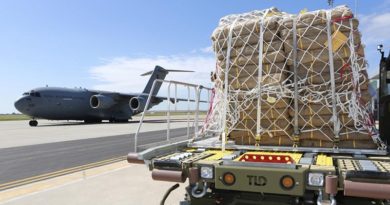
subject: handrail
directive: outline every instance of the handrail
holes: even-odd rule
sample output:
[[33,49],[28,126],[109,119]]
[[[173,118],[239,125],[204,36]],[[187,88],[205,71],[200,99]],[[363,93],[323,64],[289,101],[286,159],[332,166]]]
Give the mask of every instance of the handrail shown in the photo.
[[[168,102],[167,121],[167,135],[166,140],[170,142],[170,132],[171,114],[170,116],[171,109],[170,105],[171,95],[170,91],[172,83],[175,87],[175,111],[177,111],[176,102],[177,104],[177,86],[179,85],[187,87],[187,101],[188,105],[187,110],[187,138],[190,139],[190,128],[189,130],[190,124],[190,102],[195,101],[196,106],[195,110],[194,129],[194,138],[198,138],[199,116],[200,103],[205,101],[200,100],[202,90],[205,89],[208,93],[208,98],[206,102],[208,103],[210,98],[209,96],[212,89],[201,85],[194,84],[177,81],[172,81],[159,79],[155,79],[153,83],[149,94],[139,123],[137,129],[134,140],[134,152],[137,152],[138,143],[138,139],[142,125],[144,121],[145,115],[148,110],[151,100],[155,88],[157,83],[162,83],[160,84],[167,83],[168,85],[168,91],[167,98]],[[193,88],[195,92],[195,99],[191,99],[191,88]]]

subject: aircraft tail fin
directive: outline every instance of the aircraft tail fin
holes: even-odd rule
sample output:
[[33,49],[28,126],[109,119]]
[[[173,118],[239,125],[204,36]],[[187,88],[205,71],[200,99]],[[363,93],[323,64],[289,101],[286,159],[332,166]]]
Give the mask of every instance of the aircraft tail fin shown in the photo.
[[[151,91],[152,86],[155,80],[158,79],[164,80],[166,76],[169,72],[193,72],[195,71],[181,70],[171,70],[165,69],[160,66],[156,65],[153,71],[151,71],[141,74],[141,76],[144,76],[151,75],[151,76],[143,92],[149,94]],[[152,94],[154,96],[157,94],[161,87],[162,83],[156,83],[155,88]]]

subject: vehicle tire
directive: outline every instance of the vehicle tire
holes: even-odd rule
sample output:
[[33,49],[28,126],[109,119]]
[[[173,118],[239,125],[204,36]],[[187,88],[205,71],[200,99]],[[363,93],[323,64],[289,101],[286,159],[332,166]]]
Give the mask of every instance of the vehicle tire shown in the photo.
[[31,120],[30,119],[29,124],[31,127],[36,127],[38,124],[39,123],[35,120]]

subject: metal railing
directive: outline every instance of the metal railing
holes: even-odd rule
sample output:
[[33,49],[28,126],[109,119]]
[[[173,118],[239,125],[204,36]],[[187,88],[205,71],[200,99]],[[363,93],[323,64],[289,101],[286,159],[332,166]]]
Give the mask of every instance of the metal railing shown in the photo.
[[[167,114],[166,123],[167,121],[167,126],[166,141],[169,142],[171,141],[171,97],[171,86],[174,85],[174,97],[173,99],[175,104],[174,111],[177,111],[177,105],[178,101],[177,94],[177,90],[178,86],[182,86],[186,88],[187,96],[186,103],[187,101],[187,135],[186,133],[187,139],[190,139],[190,120],[191,122],[190,112],[195,112],[194,123],[194,133],[193,138],[198,138],[199,125],[199,121],[200,103],[209,103],[210,100],[211,88],[205,87],[201,85],[192,84],[183,82],[166,80],[156,79],[153,83],[152,87],[147,99],[135,136],[134,141],[134,152],[137,152],[138,144],[138,139],[145,117],[145,115],[148,111],[154,91],[157,83],[164,83],[168,84],[167,101],[168,101]],[[202,90],[207,90],[207,100],[201,100],[201,96]],[[191,100],[191,89],[194,89],[195,93],[195,98]],[[191,111],[191,103],[195,103],[195,109]]]

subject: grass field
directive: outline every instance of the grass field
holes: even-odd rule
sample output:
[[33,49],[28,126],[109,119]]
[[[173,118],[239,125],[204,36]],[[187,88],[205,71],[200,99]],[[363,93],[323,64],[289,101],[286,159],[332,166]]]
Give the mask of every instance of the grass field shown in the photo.
[[30,117],[22,114],[0,114],[0,121],[7,121],[22,120],[26,120],[31,119]]

